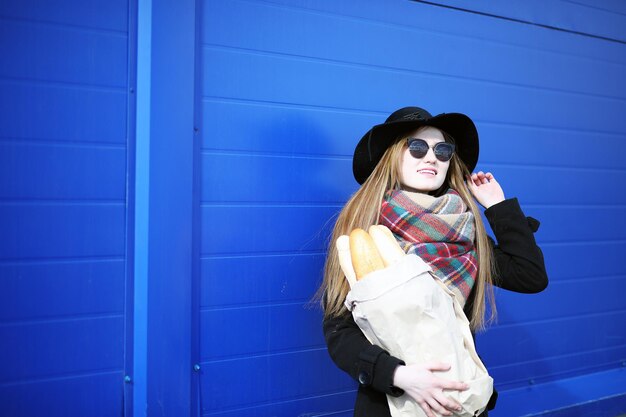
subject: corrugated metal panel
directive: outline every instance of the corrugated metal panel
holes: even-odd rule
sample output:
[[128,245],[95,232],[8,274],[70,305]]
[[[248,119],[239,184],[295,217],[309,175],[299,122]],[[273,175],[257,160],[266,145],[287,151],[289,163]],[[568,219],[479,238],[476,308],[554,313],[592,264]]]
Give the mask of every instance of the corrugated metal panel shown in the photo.
[[[201,238],[197,249],[189,230],[190,219],[169,222],[172,210],[187,216],[190,208],[191,160],[190,67],[190,49],[173,85],[164,65],[152,74],[162,88],[148,87],[161,100],[147,103],[159,129],[153,136],[155,154],[138,155],[153,164],[149,179],[154,190],[128,188],[127,158],[135,158],[126,134],[134,127],[127,95],[135,51],[128,27],[136,24],[126,1],[68,0],[53,5],[36,0],[0,3],[0,52],[4,58],[0,73],[0,328],[0,347],[0,405],[7,415],[51,414],[105,416],[121,414],[125,337],[132,324],[125,315],[129,191],[159,199],[142,201],[151,214],[152,292],[144,294],[151,307],[145,318],[146,346],[134,353],[147,359],[137,382],[144,393],[134,410],[156,410],[168,392],[168,409],[188,409],[190,358],[201,360],[198,415],[228,417],[279,415],[351,415],[355,384],[329,361],[321,334],[320,312],[307,304],[319,283],[329,231],[339,209],[356,187],[351,177],[351,150],[364,131],[397,107],[416,103],[436,112],[461,110],[474,118],[481,132],[481,170],[494,170],[508,195],[518,196],[526,212],[544,222],[537,236],[542,246],[552,282],[547,291],[534,297],[499,291],[500,323],[479,338],[479,349],[501,389],[504,404],[495,415],[510,415],[529,402],[518,394],[530,383],[554,381],[617,367],[626,359],[625,300],[616,289],[626,274],[621,262],[626,245],[626,208],[624,147],[626,94],[623,7],[612,1],[527,2],[515,6],[458,0],[431,2],[311,2],[307,0],[207,0],[201,3],[201,44],[198,48],[201,149],[197,156],[200,200],[192,217]],[[193,5],[185,2],[183,19],[168,21],[168,7],[158,2],[155,13],[173,27],[158,25],[150,35],[165,47],[176,23],[192,21]],[[189,311],[196,301],[188,292],[200,279],[199,305],[189,323]],[[185,270],[196,250],[191,275],[174,282],[168,279]],[[167,50],[155,48],[154,62],[168,62]],[[185,141],[172,155],[169,141]],[[161,344],[161,335],[172,335],[172,344]],[[170,189],[182,197],[170,203]],[[178,167],[176,175],[159,167]],[[187,337],[192,325],[199,334]],[[157,239],[161,232],[174,239]],[[170,263],[164,253],[177,257]]]
[[[391,110],[415,103],[436,112],[464,111],[476,121],[482,138],[479,169],[495,171],[508,196],[518,196],[526,212],[543,222],[537,237],[542,244],[553,284],[540,296],[498,293],[502,322],[478,338],[479,349],[503,390],[527,385],[529,380],[543,381],[615,367],[626,355],[623,323],[626,301],[617,294],[604,294],[626,276],[619,258],[626,241],[623,140],[626,133],[624,76],[626,52],[622,43],[600,39],[618,32],[594,32],[587,36],[571,33],[578,28],[567,13],[552,23],[569,30],[556,30],[511,19],[525,8],[512,9],[507,19],[419,2],[311,2],[304,0],[203,2],[202,31],[202,106],[204,129],[202,155],[202,250],[201,355],[203,363],[202,414],[208,416],[297,415],[335,412],[342,416],[352,406],[354,383],[329,363],[321,335],[319,312],[306,311],[303,304],[319,282],[328,230],[341,205],[357,187],[351,177],[351,156],[354,145],[368,127],[383,120]],[[589,28],[602,30],[602,13],[595,13]],[[552,5],[552,11],[569,10],[576,5]],[[209,341],[214,334],[224,334],[220,345]]]
[[77,416],[118,416],[122,409],[125,327],[126,261],[126,154],[128,51],[128,4],[124,1],[67,1],[50,4],[40,1],[0,2],[0,54],[4,57],[0,72],[0,231],[0,389],[0,414],[15,416],[52,415]]
[[441,1],[424,1],[423,3],[453,7],[467,12],[482,13],[509,20],[545,26],[550,28],[604,38],[606,40],[614,40],[625,42],[626,38],[623,28],[626,23],[625,8],[623,4],[613,0],[590,1],[586,0],[579,1],[563,0],[548,2],[537,0],[530,0],[522,2],[516,2],[513,8],[510,3],[491,2],[483,0],[476,1],[460,0],[445,0]]

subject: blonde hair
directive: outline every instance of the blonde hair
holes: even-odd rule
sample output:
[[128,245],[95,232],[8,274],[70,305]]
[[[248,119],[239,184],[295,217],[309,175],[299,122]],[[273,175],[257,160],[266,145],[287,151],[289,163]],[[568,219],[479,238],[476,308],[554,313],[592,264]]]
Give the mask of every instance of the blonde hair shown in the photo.
[[[339,214],[329,244],[324,270],[323,282],[316,295],[320,300],[326,317],[339,316],[348,312],[343,303],[350,287],[340,267],[336,247],[336,241],[339,236],[350,233],[355,228],[367,229],[372,225],[378,224],[381,206],[385,192],[391,189],[401,188],[399,173],[402,154],[407,146],[406,135],[397,139],[386,151],[371,174],[358,190],[352,195]],[[482,330],[486,327],[485,314],[486,307],[485,298],[486,294],[491,308],[490,322],[495,319],[496,311],[492,285],[492,274],[494,270],[492,251],[478,207],[465,182],[469,172],[465,165],[455,153],[452,158],[443,186],[433,194],[438,195],[442,194],[449,188],[456,190],[474,215],[476,230],[475,244],[478,261],[478,274],[473,291],[475,292],[470,324],[473,330]],[[445,140],[450,140],[450,136],[444,133]]]

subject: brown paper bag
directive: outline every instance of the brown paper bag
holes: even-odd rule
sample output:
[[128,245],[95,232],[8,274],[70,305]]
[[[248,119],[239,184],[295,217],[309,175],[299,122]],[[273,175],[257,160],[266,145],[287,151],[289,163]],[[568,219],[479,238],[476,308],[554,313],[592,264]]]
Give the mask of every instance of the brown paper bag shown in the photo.
[[[399,262],[384,269],[372,272],[356,283],[348,294],[345,303],[355,320],[370,342],[383,348],[392,355],[405,361],[407,365],[438,361],[450,364],[451,370],[437,373],[438,377],[465,382],[471,387],[465,391],[444,391],[445,395],[455,399],[463,406],[463,410],[453,415],[465,417],[475,416],[484,411],[493,391],[493,381],[476,352],[468,321],[453,293],[437,278],[431,274],[431,268],[421,259],[415,255],[408,255]],[[387,396],[392,417],[426,416],[415,400],[405,394],[400,397]]]

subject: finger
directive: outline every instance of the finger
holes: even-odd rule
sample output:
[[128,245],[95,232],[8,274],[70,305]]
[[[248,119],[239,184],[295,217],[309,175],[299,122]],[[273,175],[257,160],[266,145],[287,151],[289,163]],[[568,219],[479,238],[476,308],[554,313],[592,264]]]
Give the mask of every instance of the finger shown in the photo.
[[434,397],[430,397],[426,399],[426,400],[431,409],[435,411],[441,415],[452,415],[452,413],[438,402]]
[[466,178],[466,182],[471,191],[472,190],[473,190],[475,186],[474,181],[472,176],[468,175]]
[[472,180],[470,178],[467,182],[467,187],[470,193],[474,196],[477,194],[476,186]]
[[488,172],[484,175],[490,180],[494,180],[494,177],[492,173],[490,172]]
[[482,171],[480,171],[478,176],[482,184],[486,184],[490,181],[489,180],[486,176]]
[[481,182],[477,174],[475,173],[473,173],[471,179],[472,179],[472,183],[477,186],[481,184]]
[[423,399],[417,401],[419,406],[423,410],[427,417],[436,417],[433,413],[431,408],[427,402]]
[[445,380],[443,381],[437,385],[444,390],[466,391],[465,390],[469,389],[469,385],[465,383],[458,381],[454,381]]
[[442,392],[439,393],[436,393],[434,396],[435,398],[438,402],[449,410],[454,411],[461,411],[462,409],[461,405],[458,402],[451,398],[446,397]]
[[430,371],[446,371],[450,369],[451,365],[447,363],[441,362],[433,362],[425,364],[425,368]]

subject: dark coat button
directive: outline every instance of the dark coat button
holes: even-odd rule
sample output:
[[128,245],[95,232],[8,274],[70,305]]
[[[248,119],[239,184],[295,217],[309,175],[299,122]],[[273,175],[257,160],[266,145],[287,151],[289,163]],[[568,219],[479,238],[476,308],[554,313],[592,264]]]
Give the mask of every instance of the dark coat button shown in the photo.
[[361,371],[358,376],[358,380],[360,384],[366,386],[371,384],[371,378],[370,374],[364,371]]

